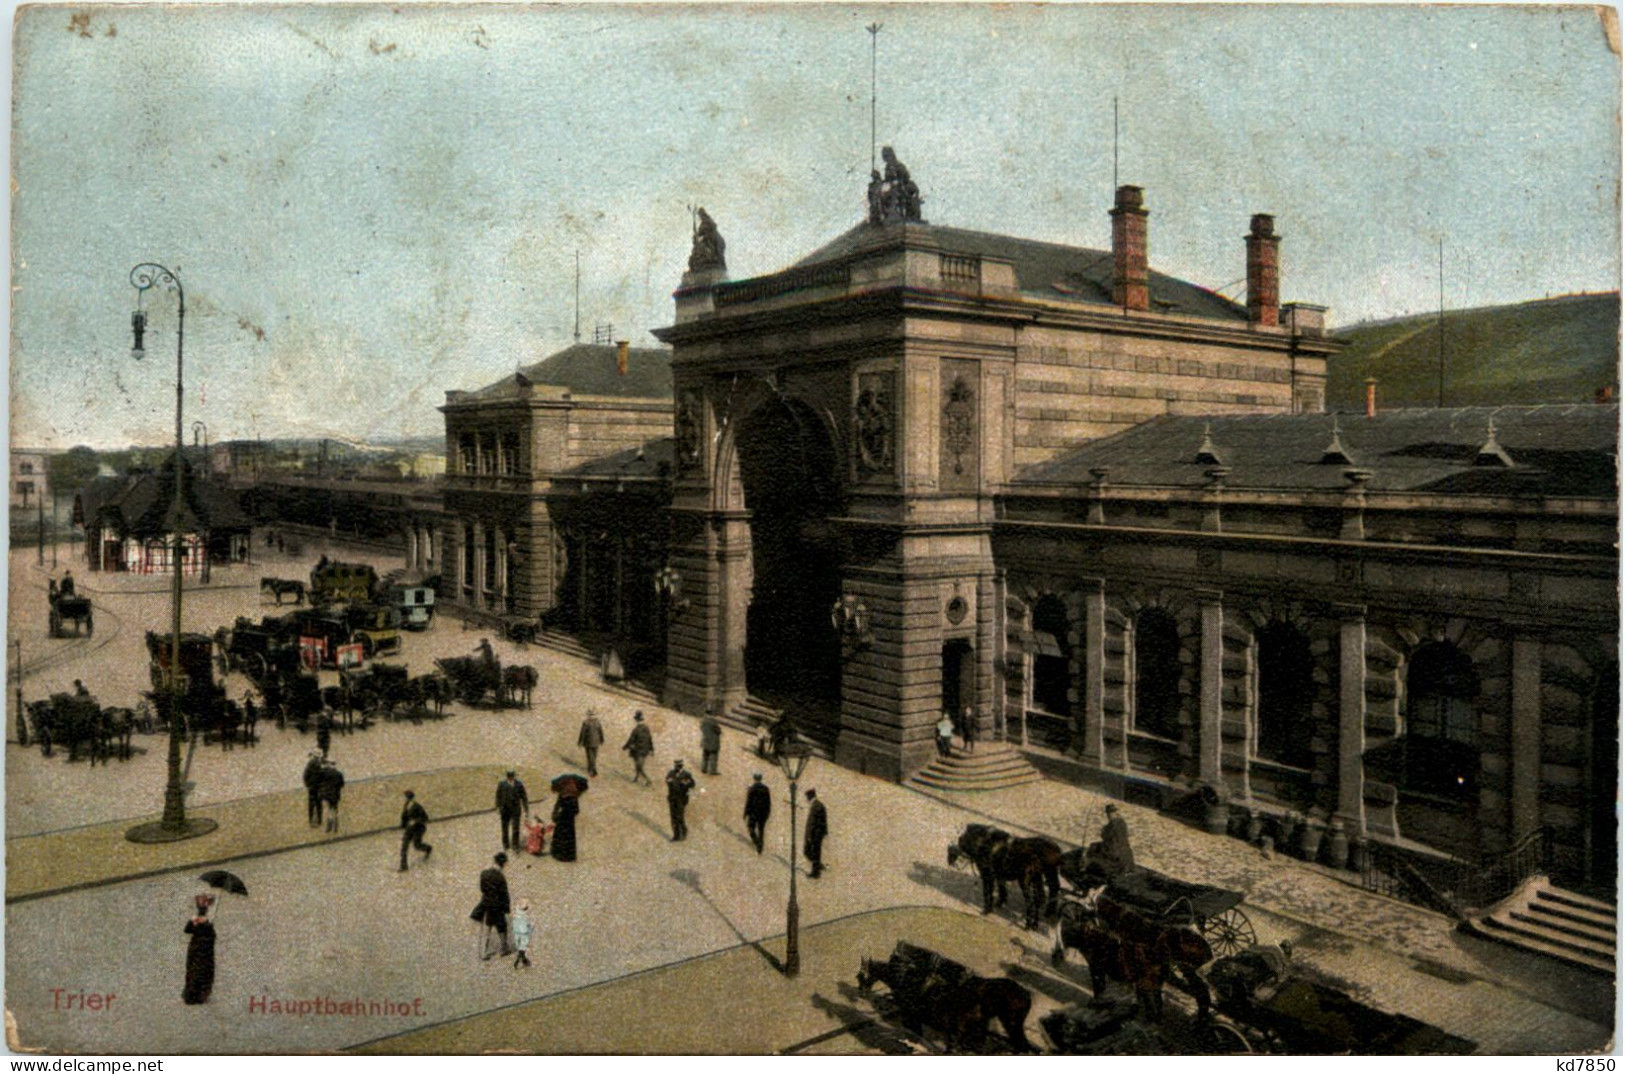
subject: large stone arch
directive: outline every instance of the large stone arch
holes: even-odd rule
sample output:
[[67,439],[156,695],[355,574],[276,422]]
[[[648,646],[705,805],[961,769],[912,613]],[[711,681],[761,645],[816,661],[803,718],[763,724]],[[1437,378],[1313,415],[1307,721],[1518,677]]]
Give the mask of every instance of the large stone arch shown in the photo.
[[[1487,623],[1460,617],[1377,614],[1368,618],[1366,650],[1366,798],[1370,828],[1381,835],[1415,837],[1443,849],[1473,857],[1484,847],[1505,843],[1511,785],[1508,765],[1511,707],[1509,642]],[[1432,644],[1451,644],[1468,659],[1480,687],[1475,701],[1480,745],[1477,799],[1457,815],[1434,800],[1421,801],[1400,786],[1396,759],[1405,734],[1411,660],[1421,649]],[[1417,829],[1418,821],[1436,825],[1435,831]]]
[[[1063,714],[1067,722],[1066,742],[1044,740],[1040,743],[1074,752],[1080,748],[1084,729],[1083,681],[1086,673],[1087,651],[1083,602],[1084,596],[1075,580],[1057,575],[1013,573],[1006,579],[1006,638],[1019,644],[1009,652],[1018,657],[1020,665],[1006,670],[1010,700],[1019,707],[1024,729],[1029,735],[1027,704],[1032,698],[1036,655],[1032,650],[1031,640],[1035,629],[1035,612],[1046,599],[1054,598],[1064,607],[1067,626],[1062,642],[1067,659],[1067,712]],[[1020,606],[1021,617],[1014,639],[1008,618],[1012,601]]]
[[[1194,774],[1197,753],[1199,676],[1201,644],[1200,605],[1186,592],[1176,588],[1134,585],[1107,587],[1104,622],[1105,684],[1103,707],[1109,725],[1117,728],[1125,754],[1125,766],[1172,776]],[[1133,712],[1137,676],[1135,665],[1135,626],[1143,611],[1160,610],[1173,620],[1179,640],[1180,666],[1178,720],[1180,736],[1173,742],[1134,733]]]
[[[1227,606],[1224,625],[1222,721],[1226,767],[1238,769],[1244,796],[1258,795],[1304,809],[1319,807],[1329,813],[1335,810],[1338,769],[1338,620],[1320,615],[1309,602],[1265,596],[1238,599]],[[1308,767],[1304,769],[1272,762],[1256,755],[1258,707],[1260,702],[1259,634],[1274,627],[1289,628],[1302,636],[1307,646],[1309,691],[1307,701]]]

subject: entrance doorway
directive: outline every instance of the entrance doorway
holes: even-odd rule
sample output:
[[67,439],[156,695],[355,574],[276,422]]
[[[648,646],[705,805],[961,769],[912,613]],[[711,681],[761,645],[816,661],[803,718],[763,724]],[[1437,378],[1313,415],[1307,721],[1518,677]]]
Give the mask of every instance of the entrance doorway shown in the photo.
[[954,717],[956,721],[962,716],[966,706],[975,704],[975,665],[974,652],[970,639],[953,639],[944,643],[942,650],[942,689],[943,709]]
[[1591,711],[1591,734],[1589,774],[1588,860],[1587,881],[1613,897],[1617,871],[1618,838],[1619,744],[1619,690],[1618,667],[1604,670],[1594,688]]
[[781,399],[764,405],[747,419],[738,433],[739,474],[746,508],[751,513],[752,591],[747,617],[745,664],[747,690],[774,705],[805,709],[817,718],[837,719],[840,684],[840,641],[830,625],[830,608],[840,595],[839,554],[823,521],[835,506],[835,453],[818,416],[799,403]]

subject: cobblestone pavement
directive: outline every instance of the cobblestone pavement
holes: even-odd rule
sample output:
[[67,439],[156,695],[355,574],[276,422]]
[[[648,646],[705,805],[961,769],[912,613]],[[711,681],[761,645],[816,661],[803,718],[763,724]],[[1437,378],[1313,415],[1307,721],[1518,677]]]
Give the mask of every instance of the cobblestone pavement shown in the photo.
[[[782,934],[788,850],[783,778],[767,768],[777,802],[766,856],[750,852],[740,815],[750,772],[762,768],[742,736],[726,733],[721,776],[705,778],[690,810],[691,840],[670,843],[663,794],[632,785],[621,745],[634,707],[646,707],[656,737],[655,778],[679,755],[697,761],[696,721],[604,690],[587,664],[545,649],[523,651],[493,638],[501,660],[538,666],[543,681],[530,710],[453,708],[444,723],[389,724],[335,740],[334,753],[351,781],[464,765],[519,765],[542,774],[580,768],[575,732],[587,706],[600,710],[609,739],[582,817],[582,860],[572,865],[530,859],[510,866],[513,888],[538,908],[538,968],[530,973],[476,960],[469,916],[477,873],[500,844],[489,814],[434,824],[435,855],[425,868],[396,874],[393,831],[231,865],[249,883],[252,898],[228,900],[221,923],[220,978],[211,1004],[182,1009],[178,998],[190,873],[153,877],[11,905],[6,920],[7,1000],[26,1043],[81,1050],[268,1050],[337,1048],[602,982]],[[1124,806],[1138,853],[1147,864],[1184,878],[1241,889],[1262,938],[1298,937],[1316,971],[1347,982],[1374,1005],[1424,1018],[1494,1051],[1571,1051],[1605,1042],[1613,1003],[1596,979],[1454,934],[1445,918],[1360,892],[1312,867],[1205,834],[1131,805]],[[807,775],[831,809],[830,875],[799,885],[805,927],[892,906],[978,907],[978,883],[944,863],[945,846],[976,811],[1078,842],[1100,827],[1104,798],[1054,782],[946,801],[814,760]],[[44,576],[12,556],[13,631],[25,637],[24,654],[51,658],[23,681],[28,699],[83,679],[105,704],[129,704],[147,684],[142,632],[168,621],[163,580],[79,576],[81,587],[99,591],[95,642],[43,641]],[[147,815],[158,808],[163,780],[161,738],[134,760],[94,769],[7,747],[7,837]],[[264,726],[256,749],[199,749],[191,773],[194,807],[296,791],[311,738]],[[300,577],[309,564],[258,563],[216,574],[215,586],[187,597],[187,629],[211,630],[241,614],[262,615],[255,585],[260,574]],[[280,1020],[250,1009],[255,996],[424,997],[422,1014]],[[404,659],[417,673],[435,656],[470,652],[480,637],[444,620],[424,634],[407,636]],[[61,1009],[54,989],[117,992],[120,1006],[99,1015]],[[1050,940],[1004,923],[1026,960],[1044,961]],[[472,789],[473,800],[426,803],[435,817],[491,807],[486,792]]]

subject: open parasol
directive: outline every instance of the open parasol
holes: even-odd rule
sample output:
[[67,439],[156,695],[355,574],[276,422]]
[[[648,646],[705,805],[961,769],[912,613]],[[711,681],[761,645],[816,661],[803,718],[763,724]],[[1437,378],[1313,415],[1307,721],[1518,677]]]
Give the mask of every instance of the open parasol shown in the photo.
[[579,796],[588,790],[589,784],[586,777],[573,773],[567,773],[553,778],[550,785],[554,793],[567,796]]

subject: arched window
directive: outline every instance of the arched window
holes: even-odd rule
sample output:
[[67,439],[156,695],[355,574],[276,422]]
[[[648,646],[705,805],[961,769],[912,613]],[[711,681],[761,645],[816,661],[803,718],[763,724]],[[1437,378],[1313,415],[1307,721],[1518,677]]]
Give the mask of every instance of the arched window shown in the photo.
[[1171,615],[1159,609],[1147,608],[1139,613],[1134,622],[1134,665],[1135,669],[1133,726],[1136,731],[1171,739],[1179,739],[1180,640],[1176,623]]
[[1469,658],[1454,645],[1438,641],[1423,646],[1412,656],[1407,674],[1407,698],[1404,785],[1407,790],[1450,797],[1476,797],[1478,764],[1476,700],[1480,683]]
[[1042,598],[1035,606],[1033,612],[1033,702],[1036,707],[1055,715],[1069,716],[1071,707],[1068,695],[1071,676],[1068,638],[1070,627],[1065,603],[1058,597],[1052,595]]
[[1286,623],[1273,623],[1257,631],[1256,638],[1257,699],[1254,752],[1259,758],[1292,767],[1310,768],[1314,759],[1310,746],[1313,691],[1313,660],[1308,640],[1301,631]]

